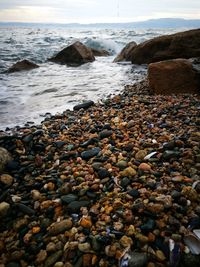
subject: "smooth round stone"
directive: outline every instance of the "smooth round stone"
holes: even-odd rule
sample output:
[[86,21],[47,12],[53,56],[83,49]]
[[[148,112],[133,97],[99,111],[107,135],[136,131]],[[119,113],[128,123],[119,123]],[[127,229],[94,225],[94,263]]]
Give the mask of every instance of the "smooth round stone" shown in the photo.
[[94,162],[92,165],[93,169],[96,171],[97,171],[104,165],[100,162]]
[[77,200],[78,198],[78,196],[74,194],[67,194],[69,195],[65,195],[61,196],[62,203],[63,202],[66,204],[68,204],[72,202]]
[[135,158],[137,160],[143,160],[147,154],[148,153],[144,150],[140,150],[136,153]]
[[0,180],[4,185],[11,186],[13,182],[14,178],[10,175],[6,174],[2,174],[0,178]]
[[10,160],[12,160],[12,158],[9,152],[5,148],[1,147],[0,148],[0,172],[4,170],[5,167]]
[[44,267],[50,267],[54,265],[59,259],[61,257],[63,253],[61,250],[59,251],[58,251],[48,257],[45,262]]
[[82,252],[89,252],[91,250],[91,246],[90,243],[86,243],[88,242],[84,243],[79,243],[78,245],[78,249]]
[[104,130],[99,133],[99,137],[100,139],[107,138],[111,136],[113,132],[112,130]]
[[60,233],[62,233],[67,230],[71,229],[73,224],[72,225],[72,220],[70,219],[66,219],[60,222],[57,222],[51,225],[49,230],[49,234],[52,235],[56,235]]
[[63,267],[64,265],[64,263],[62,262],[56,262],[54,265],[54,267]]
[[127,168],[120,172],[120,175],[123,177],[130,177],[130,178],[135,176],[137,174],[136,170],[131,167],[127,167]]
[[128,165],[127,161],[123,160],[122,160],[118,162],[117,162],[116,166],[121,170],[125,169],[125,167],[126,169]]
[[0,205],[0,217],[2,217],[6,216],[7,213],[10,208],[10,204],[6,202],[1,202]]

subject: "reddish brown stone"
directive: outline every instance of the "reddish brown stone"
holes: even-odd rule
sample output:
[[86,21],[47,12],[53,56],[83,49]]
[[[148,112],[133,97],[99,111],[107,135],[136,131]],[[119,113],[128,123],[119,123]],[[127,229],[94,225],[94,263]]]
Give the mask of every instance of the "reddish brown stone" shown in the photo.
[[187,60],[181,59],[171,60],[154,63],[149,64],[148,73],[149,85],[153,93],[159,94],[163,94],[168,95],[168,94],[191,93],[196,93],[196,94],[200,93],[200,74],[197,70],[193,69],[192,63]]

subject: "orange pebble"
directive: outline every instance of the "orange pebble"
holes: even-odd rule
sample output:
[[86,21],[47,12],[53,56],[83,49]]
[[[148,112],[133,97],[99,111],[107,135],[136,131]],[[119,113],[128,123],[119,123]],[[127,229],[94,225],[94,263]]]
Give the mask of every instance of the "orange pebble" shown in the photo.
[[85,228],[91,228],[92,227],[92,223],[90,218],[88,217],[83,217],[80,222],[80,225]]
[[34,234],[39,233],[41,229],[39,228],[41,227],[37,226],[32,228],[32,233]]

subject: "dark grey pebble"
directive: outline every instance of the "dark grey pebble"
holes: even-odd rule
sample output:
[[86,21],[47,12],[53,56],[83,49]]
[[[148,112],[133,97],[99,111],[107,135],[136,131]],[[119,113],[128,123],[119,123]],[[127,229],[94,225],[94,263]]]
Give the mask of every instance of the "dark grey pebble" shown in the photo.
[[79,144],[81,145],[79,146],[84,148],[90,145],[92,145],[96,143],[98,143],[99,139],[95,138],[92,138],[88,140],[83,143]]
[[63,141],[57,141],[54,143],[57,148],[60,148],[65,145],[65,142]]
[[82,159],[87,160],[93,157],[98,155],[101,150],[99,149],[101,148],[96,147],[94,148],[93,148],[89,150],[82,152],[81,155]]
[[165,160],[169,160],[173,158],[177,158],[180,154],[180,152],[179,151],[167,150],[162,154],[162,159]]
[[74,213],[79,212],[81,207],[88,207],[90,205],[90,201],[84,200],[80,201],[74,201],[70,203],[67,207],[70,211]]
[[126,188],[131,182],[129,178],[127,177],[125,177],[121,180],[120,185],[124,188]]
[[17,208],[22,212],[25,214],[30,215],[34,215],[35,213],[35,211],[31,208],[21,203],[15,203],[13,206]]
[[152,219],[148,219],[148,220],[145,224],[141,225],[140,229],[144,231],[150,231],[154,229],[155,225],[155,221]]
[[73,107],[74,110],[79,110],[83,108],[84,109],[86,109],[92,106],[93,104],[94,106],[94,102],[92,101],[86,101]]
[[63,202],[67,204],[71,203],[72,202],[77,200],[78,198],[78,196],[74,194],[67,194],[69,195],[65,195],[61,196],[62,203]]
[[100,132],[99,135],[100,139],[106,138],[111,136],[113,132],[112,130],[104,130]]
[[103,179],[107,177],[110,177],[110,173],[107,169],[103,168],[100,168],[98,171],[98,177],[101,179]]
[[136,198],[140,196],[140,195],[137,189],[132,189],[127,192],[127,193],[134,198]]

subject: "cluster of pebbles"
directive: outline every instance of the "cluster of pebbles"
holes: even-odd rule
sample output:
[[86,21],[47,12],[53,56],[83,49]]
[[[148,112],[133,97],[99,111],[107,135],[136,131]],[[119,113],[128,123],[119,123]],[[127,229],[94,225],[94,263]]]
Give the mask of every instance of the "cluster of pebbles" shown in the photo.
[[200,266],[199,248],[200,244],[198,237],[192,231],[200,229],[200,146],[199,117],[200,105],[198,97],[194,95],[164,96],[150,94],[144,82],[133,86],[127,86],[121,94],[109,97],[100,103],[85,105],[45,119],[40,126],[17,127],[12,133],[1,132],[0,145],[0,267],[36,266],[41,267],[87,267],[91,266],[108,267],[134,267],[194,266]]

